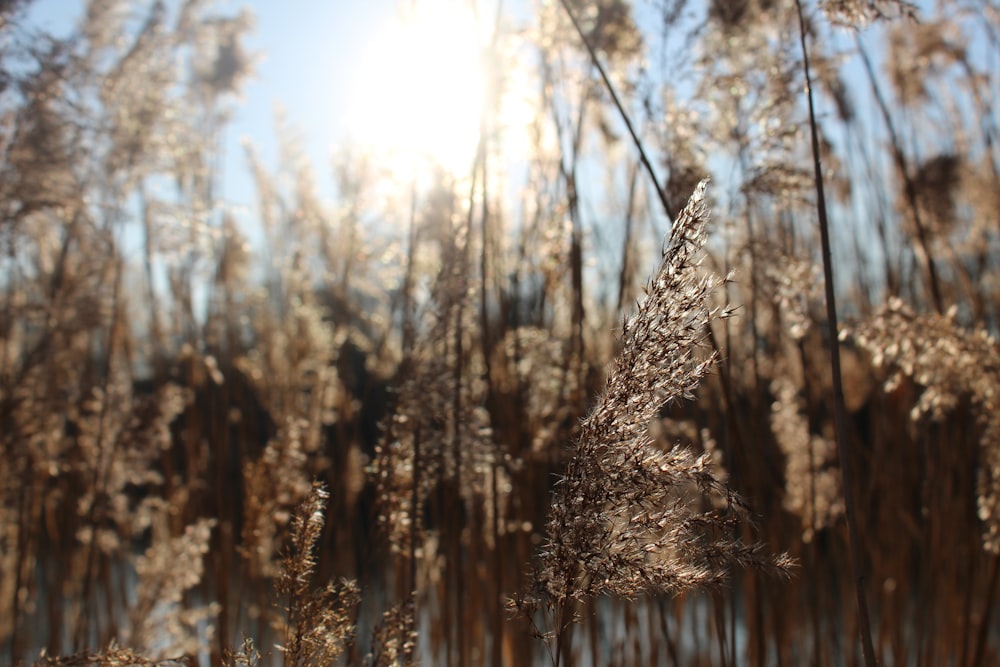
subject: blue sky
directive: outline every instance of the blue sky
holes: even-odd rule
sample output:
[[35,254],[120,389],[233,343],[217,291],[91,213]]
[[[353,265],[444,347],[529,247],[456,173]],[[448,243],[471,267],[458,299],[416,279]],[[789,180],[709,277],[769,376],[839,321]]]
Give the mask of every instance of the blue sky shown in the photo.
[[[345,139],[344,119],[349,110],[351,88],[368,40],[393,18],[398,0],[335,0],[328,2],[300,0],[258,0],[250,2],[230,0],[216,4],[221,14],[234,14],[247,5],[256,17],[255,27],[247,41],[248,49],[259,56],[254,76],[244,87],[242,100],[234,110],[233,122],[226,131],[226,149],[223,197],[235,205],[253,205],[253,193],[241,143],[245,137],[257,147],[268,165],[273,166],[276,157],[275,110],[277,103],[284,107],[289,121],[308,142],[305,147],[313,161],[321,186],[329,183],[329,166],[333,146]],[[30,8],[32,21],[45,30],[61,35],[72,27],[84,11],[84,0],[36,0]]]

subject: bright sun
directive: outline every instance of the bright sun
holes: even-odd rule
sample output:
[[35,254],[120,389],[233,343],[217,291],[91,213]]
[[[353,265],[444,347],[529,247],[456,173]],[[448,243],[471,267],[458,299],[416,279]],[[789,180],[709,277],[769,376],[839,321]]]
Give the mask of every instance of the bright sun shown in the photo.
[[481,30],[466,3],[459,0],[420,0],[403,12],[374,39],[359,63],[346,126],[355,140],[374,149],[391,153],[392,159],[412,168],[427,159],[457,177],[467,174],[472,164],[479,137],[480,119],[485,91],[485,79],[482,61]]

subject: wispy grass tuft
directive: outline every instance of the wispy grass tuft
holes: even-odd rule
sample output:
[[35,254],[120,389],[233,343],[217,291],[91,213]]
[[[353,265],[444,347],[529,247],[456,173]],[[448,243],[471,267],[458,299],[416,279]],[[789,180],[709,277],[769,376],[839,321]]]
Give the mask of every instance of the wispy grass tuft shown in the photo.
[[292,521],[291,543],[283,558],[281,572],[275,587],[279,596],[283,601],[285,617],[282,630],[284,642],[278,649],[284,654],[284,667],[307,667],[332,664],[346,649],[355,636],[354,610],[360,603],[360,589],[354,581],[345,580],[316,589],[312,588],[312,580],[316,566],[313,551],[323,530],[328,492],[320,485],[316,484],[305,502],[300,505]]
[[580,601],[605,593],[631,599],[644,594],[676,594],[722,584],[733,567],[752,567],[787,576],[792,563],[786,556],[770,557],[757,545],[734,541],[735,527],[750,521],[747,505],[713,471],[709,454],[698,455],[679,444],[666,451],[656,445],[648,429],[663,407],[672,402],[692,398],[694,391],[716,361],[707,337],[712,320],[729,312],[712,307],[711,295],[722,282],[717,276],[701,276],[699,269],[709,216],[704,200],[707,181],[701,181],[675,223],[658,270],[634,316],[624,322],[621,352],[612,365],[602,397],[584,422],[563,478],[557,484],[547,524],[547,536],[529,596],[516,599],[513,605],[532,619],[537,611],[550,613],[556,644],[553,662],[561,663],[561,636],[575,619]]

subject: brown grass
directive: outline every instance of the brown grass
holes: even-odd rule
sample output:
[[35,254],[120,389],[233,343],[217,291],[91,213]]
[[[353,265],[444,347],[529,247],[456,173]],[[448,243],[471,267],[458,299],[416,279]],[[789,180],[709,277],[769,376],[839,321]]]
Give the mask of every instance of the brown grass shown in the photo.
[[[531,152],[518,170],[503,162],[504,130],[488,107],[481,149],[468,177],[428,169],[428,186],[393,183],[361,148],[338,152],[332,207],[287,120],[279,122],[281,158],[271,166],[249,145],[245,154],[258,200],[252,213],[229,212],[219,196],[223,175],[222,135],[254,58],[242,46],[251,17],[221,15],[197,1],[135,7],[95,1],[67,39],[38,34],[17,2],[0,8],[0,663],[15,665],[491,665],[856,665],[861,627],[845,509],[854,504],[874,656],[880,664],[984,666],[1000,660],[995,602],[1000,579],[1000,469],[997,336],[1000,319],[1000,139],[994,102],[995,7],[917,9],[899,2],[802,4],[816,115],[809,121],[795,3],[758,0],[703,8],[570,0],[539,9],[537,31],[500,29],[489,50],[511,73],[525,46],[539,91]],[[810,128],[826,192],[839,332],[825,308]],[[843,424],[836,430],[831,350],[842,354]],[[712,192],[696,184],[711,170]]]

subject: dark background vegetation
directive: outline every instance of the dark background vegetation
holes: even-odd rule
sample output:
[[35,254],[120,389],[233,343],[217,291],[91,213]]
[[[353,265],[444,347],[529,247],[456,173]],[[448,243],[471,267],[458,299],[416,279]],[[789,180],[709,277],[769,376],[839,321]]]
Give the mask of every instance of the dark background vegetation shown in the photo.
[[[797,6],[784,0],[718,2],[571,0],[585,35],[608,72],[662,182],[665,212],[591,59],[559,3],[531,3],[526,26],[501,21],[489,49],[496,97],[484,109],[480,147],[467,175],[426,169],[426,186],[398,183],[357,146],[335,154],[335,184],[318,184],[291,133],[283,133],[280,164],[266,165],[246,148],[258,202],[250,220],[236,219],[217,196],[223,134],[253,59],[241,46],[251,20],[195,0],[133,4],[94,0],[67,37],[43,35],[27,21],[24,1],[0,6],[0,664],[99,659],[122,663],[186,656],[205,665],[253,658],[244,637],[253,637],[265,660],[289,658],[288,627],[321,628],[345,664],[527,665],[550,656],[505,602],[529,586],[554,488],[620,344],[616,335],[658,262],[662,235],[703,176],[714,176],[706,271],[733,276],[712,297],[736,308],[734,316],[713,321],[706,343],[720,358],[689,401],[671,401],[649,427],[657,442],[709,452],[718,474],[749,503],[754,521],[732,535],[799,561],[789,581],[735,568],[719,588],[676,595],[588,598],[559,661],[578,665],[860,665],[859,623],[844,515],[845,493],[854,500],[875,652],[884,665],[988,665],[1000,662],[996,607],[1000,536],[1000,362],[995,338],[1000,314],[1000,156],[997,116],[1000,8],[987,0],[910,5],[846,0],[804,4],[843,330],[837,343],[827,333]],[[515,62],[531,71],[536,105],[531,151],[510,168],[495,115]],[[827,350],[841,349],[852,485],[842,484],[833,431],[834,396]],[[328,490],[326,509],[311,489],[316,480]],[[325,661],[297,648],[300,665]],[[340,581],[315,600],[308,592]]]

